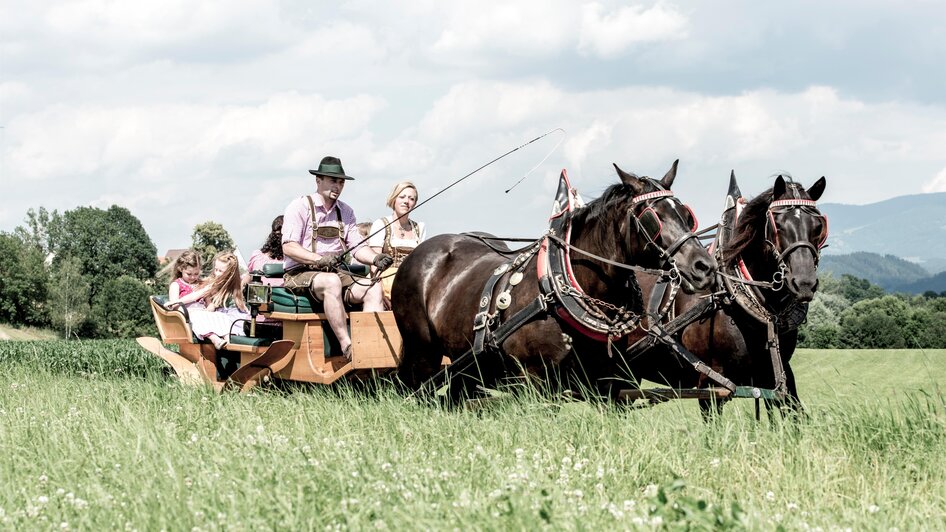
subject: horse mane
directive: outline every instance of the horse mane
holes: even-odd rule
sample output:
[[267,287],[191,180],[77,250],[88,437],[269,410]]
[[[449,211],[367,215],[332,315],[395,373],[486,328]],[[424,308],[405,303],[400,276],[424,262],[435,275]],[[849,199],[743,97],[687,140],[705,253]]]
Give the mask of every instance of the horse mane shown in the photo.
[[[769,206],[774,199],[773,188],[769,188],[748,202],[740,214],[732,239],[728,242],[723,250],[723,261],[725,266],[733,266],[738,261],[740,256],[757,237],[757,232],[764,230],[766,223],[766,218]],[[798,198],[804,199],[808,198],[807,192],[800,184],[793,181],[789,174],[779,174],[785,179],[787,190]]]
[[[601,223],[605,225],[619,223],[626,214],[626,209],[616,208],[621,206],[634,197],[635,192],[631,186],[623,183],[618,183],[608,187],[600,197],[589,202],[582,208],[569,214],[573,230],[583,228],[590,224]],[[608,231],[598,231],[591,235],[591,242],[597,249],[607,249],[615,244],[614,235]]]

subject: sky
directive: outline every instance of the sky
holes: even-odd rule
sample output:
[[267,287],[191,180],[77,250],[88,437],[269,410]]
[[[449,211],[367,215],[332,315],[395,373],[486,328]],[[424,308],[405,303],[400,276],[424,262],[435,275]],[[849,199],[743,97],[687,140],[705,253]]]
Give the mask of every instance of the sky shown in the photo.
[[[829,182],[822,202],[864,204],[902,195],[946,191],[946,4],[934,1],[660,1],[654,2],[488,1],[332,2],[240,0],[213,1],[3,0],[0,13],[0,231],[13,231],[30,208],[125,207],[140,219],[159,251],[189,246],[193,226],[210,220],[224,225],[246,256],[266,239],[272,219],[293,199],[315,190],[309,172],[325,154],[338,156],[352,177],[341,196],[364,222],[389,213],[384,201],[394,183],[408,178],[416,183],[423,204],[412,216],[427,223],[428,234],[480,230],[511,237],[535,237],[544,232],[560,170],[567,169],[572,183],[588,201],[618,180],[612,164],[637,174],[660,177],[680,158],[674,191],[695,210],[704,227],[717,221],[732,170],[745,194],[752,196],[771,186],[774,175],[787,172],[807,186],[824,174]],[[445,187],[502,154],[550,131],[555,131],[442,192]]]

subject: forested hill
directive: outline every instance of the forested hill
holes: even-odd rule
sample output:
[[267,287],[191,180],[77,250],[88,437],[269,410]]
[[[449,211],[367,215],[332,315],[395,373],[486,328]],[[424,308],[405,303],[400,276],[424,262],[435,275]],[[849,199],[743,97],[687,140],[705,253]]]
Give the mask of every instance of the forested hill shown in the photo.
[[[893,255],[916,262],[932,274],[946,270],[946,192],[903,196],[868,205],[820,204],[819,209],[829,217],[830,234],[824,254],[829,255],[859,252],[871,252],[883,255]],[[870,276],[862,276],[873,280]]]
[[[823,272],[831,272],[835,278],[840,278],[845,273],[861,279],[866,279],[890,292],[899,292],[921,293],[927,290],[941,291],[946,290],[946,286],[941,288],[927,287],[931,280],[929,273],[919,265],[892,255],[883,255],[867,252],[857,252],[843,255],[822,255],[819,268]],[[946,274],[942,274],[943,280],[946,281]]]

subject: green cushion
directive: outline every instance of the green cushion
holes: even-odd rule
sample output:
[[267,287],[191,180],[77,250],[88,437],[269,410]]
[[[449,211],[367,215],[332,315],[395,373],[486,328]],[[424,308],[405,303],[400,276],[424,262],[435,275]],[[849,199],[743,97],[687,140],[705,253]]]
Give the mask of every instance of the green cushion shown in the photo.
[[262,266],[262,273],[264,277],[269,278],[282,278],[284,274],[284,265],[281,261],[277,263],[268,263]]
[[271,297],[272,303],[270,311],[300,314],[322,312],[323,308],[321,302],[317,301],[308,294],[302,295],[298,295],[287,289],[282,287],[273,287]]
[[232,335],[229,338],[229,343],[233,344],[256,347],[270,345],[273,340],[268,338],[264,338]]

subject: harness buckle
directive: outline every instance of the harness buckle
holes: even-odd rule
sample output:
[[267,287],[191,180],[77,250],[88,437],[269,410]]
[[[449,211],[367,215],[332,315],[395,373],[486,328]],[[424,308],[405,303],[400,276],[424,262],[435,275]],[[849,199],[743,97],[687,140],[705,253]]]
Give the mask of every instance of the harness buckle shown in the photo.
[[489,316],[487,312],[480,312],[475,315],[474,320],[473,330],[475,331],[480,330],[486,328],[489,321]]

